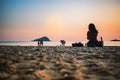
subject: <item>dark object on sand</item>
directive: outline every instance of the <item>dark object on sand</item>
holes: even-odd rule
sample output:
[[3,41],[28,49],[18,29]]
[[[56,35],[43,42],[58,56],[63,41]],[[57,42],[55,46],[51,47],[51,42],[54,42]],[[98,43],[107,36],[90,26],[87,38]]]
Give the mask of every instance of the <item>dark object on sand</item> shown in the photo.
[[87,46],[90,47],[103,47],[103,41],[101,36],[101,41],[90,42],[90,40],[87,44]]
[[103,42],[102,41],[98,41],[96,42],[92,43],[94,42],[88,42],[87,45],[89,47],[103,47]]
[[72,47],[83,47],[83,45],[80,41],[79,43],[74,43],[73,42]]
[[69,76],[64,78],[58,79],[59,80],[80,80],[72,76]]
[[116,39],[112,40],[109,41],[120,41],[120,40]]
[[88,47],[102,47],[103,45],[103,41],[101,36],[101,41],[98,41],[97,39],[98,33],[97,29],[96,29],[94,24],[92,23],[90,23],[88,27],[89,31],[87,33],[87,39],[89,40],[87,44]]
[[51,40],[47,37],[46,36],[36,39],[32,40],[34,41],[49,41]]
[[60,40],[61,43],[64,47],[66,42],[65,41],[65,40]]

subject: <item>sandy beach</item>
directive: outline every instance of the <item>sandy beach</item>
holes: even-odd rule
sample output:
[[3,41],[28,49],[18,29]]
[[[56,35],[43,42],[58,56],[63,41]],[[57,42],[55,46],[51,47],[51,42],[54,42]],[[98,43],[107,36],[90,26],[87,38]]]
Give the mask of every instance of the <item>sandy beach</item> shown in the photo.
[[120,47],[93,47],[95,48],[87,47],[75,47],[55,46],[45,46],[41,47],[35,46],[0,46],[0,80],[119,80],[120,78]]

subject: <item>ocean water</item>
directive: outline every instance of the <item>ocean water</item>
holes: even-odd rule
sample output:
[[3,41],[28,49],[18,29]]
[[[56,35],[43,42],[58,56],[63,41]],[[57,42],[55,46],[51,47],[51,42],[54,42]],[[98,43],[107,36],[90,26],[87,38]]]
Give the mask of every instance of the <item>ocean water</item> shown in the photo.
[[[0,41],[0,45],[4,45],[17,46],[38,46],[37,41]],[[104,46],[120,46],[120,41],[104,41]],[[57,42],[53,41],[48,41],[50,42],[44,42],[44,44],[42,45],[47,46],[60,46],[61,44],[62,43],[55,41]],[[71,46],[73,45],[71,44],[76,42],[66,42],[65,46]],[[84,44],[85,47],[85,43],[88,43],[83,41],[82,43]]]

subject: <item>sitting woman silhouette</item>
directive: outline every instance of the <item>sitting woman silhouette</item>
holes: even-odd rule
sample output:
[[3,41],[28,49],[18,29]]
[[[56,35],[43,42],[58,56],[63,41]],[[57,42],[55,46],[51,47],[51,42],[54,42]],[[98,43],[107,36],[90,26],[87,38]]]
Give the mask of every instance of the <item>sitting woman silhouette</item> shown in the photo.
[[94,24],[92,23],[90,23],[88,27],[90,28],[88,28],[89,30],[87,33],[87,39],[89,40],[87,44],[88,47],[94,47],[98,46],[98,42],[97,37],[98,33],[97,29],[96,29]]

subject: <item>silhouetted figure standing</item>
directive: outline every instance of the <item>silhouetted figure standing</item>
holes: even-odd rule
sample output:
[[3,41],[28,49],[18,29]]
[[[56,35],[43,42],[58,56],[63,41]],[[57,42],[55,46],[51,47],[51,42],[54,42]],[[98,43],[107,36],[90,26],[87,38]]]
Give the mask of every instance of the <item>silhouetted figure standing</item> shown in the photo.
[[43,46],[43,41],[40,41],[40,46]]
[[101,41],[99,41],[99,47],[103,47],[104,45],[103,46],[104,42],[102,38],[101,36]]
[[97,29],[96,29],[94,24],[92,23],[90,23],[88,27],[89,31],[87,33],[87,39],[89,40],[87,44],[88,47],[94,47],[98,46],[98,42],[97,37],[98,33]]
[[43,46],[43,41],[38,41],[38,46]]
[[38,40],[38,42],[38,47],[40,44]]

